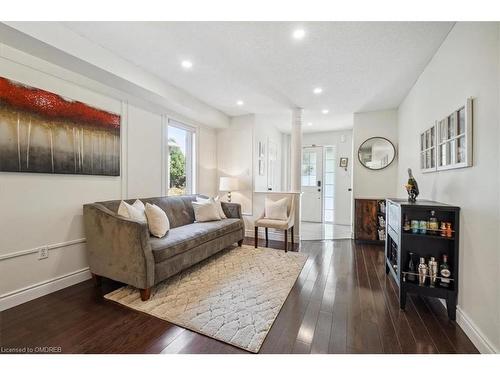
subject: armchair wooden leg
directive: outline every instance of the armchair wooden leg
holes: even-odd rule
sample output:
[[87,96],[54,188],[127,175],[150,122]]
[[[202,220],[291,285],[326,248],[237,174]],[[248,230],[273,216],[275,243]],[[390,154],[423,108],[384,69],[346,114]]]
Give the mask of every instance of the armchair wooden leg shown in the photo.
[[242,239],[238,241],[238,246],[241,247],[242,247],[243,241],[243,239]]
[[142,302],[143,301],[148,301],[151,295],[151,288],[147,288],[145,289],[140,289],[140,294]]
[[294,228],[292,225],[291,230],[291,242],[292,246],[291,250],[294,251]]
[[254,234],[255,242],[255,248],[259,247],[258,246],[258,228],[256,225],[255,230],[255,236]]
[[92,277],[92,278],[94,282],[95,286],[100,286],[102,283],[102,277],[93,273],[92,274],[91,273]]
[[285,228],[284,233],[285,249],[284,247],[285,251],[286,253],[288,249],[287,250],[288,246],[288,232]]
[[269,247],[268,233],[268,229],[269,228],[265,227],[265,233],[266,247]]

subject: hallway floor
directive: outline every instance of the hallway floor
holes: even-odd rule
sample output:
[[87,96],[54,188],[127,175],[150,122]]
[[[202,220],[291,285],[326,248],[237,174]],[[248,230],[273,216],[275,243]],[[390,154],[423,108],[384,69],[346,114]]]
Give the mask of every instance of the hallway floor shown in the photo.
[[352,232],[352,226],[348,225],[341,225],[330,223],[321,223],[309,222],[301,221],[301,240],[325,240],[346,239],[350,239]]

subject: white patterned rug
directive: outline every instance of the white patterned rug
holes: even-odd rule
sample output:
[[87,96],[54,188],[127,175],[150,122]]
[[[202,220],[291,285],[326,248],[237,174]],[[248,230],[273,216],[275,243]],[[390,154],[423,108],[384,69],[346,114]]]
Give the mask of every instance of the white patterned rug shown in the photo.
[[108,299],[114,301],[136,310],[144,312],[183,327],[257,354],[261,346],[307,259],[305,254],[267,248],[256,248],[244,245],[223,251],[153,287],[151,300],[141,301],[138,290],[129,286],[123,287],[104,296]]

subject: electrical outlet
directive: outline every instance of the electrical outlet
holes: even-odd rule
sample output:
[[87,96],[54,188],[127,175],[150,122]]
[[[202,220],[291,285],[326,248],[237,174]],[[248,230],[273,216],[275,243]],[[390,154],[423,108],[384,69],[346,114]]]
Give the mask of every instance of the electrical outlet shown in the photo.
[[38,249],[38,259],[40,260],[48,258],[49,255],[48,246],[43,246]]

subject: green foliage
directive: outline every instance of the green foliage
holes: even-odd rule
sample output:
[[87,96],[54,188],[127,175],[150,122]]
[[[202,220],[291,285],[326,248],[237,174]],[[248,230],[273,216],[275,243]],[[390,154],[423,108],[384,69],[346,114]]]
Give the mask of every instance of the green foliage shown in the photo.
[[186,181],[185,162],[185,157],[179,148],[175,147],[170,147],[170,187],[185,188]]

